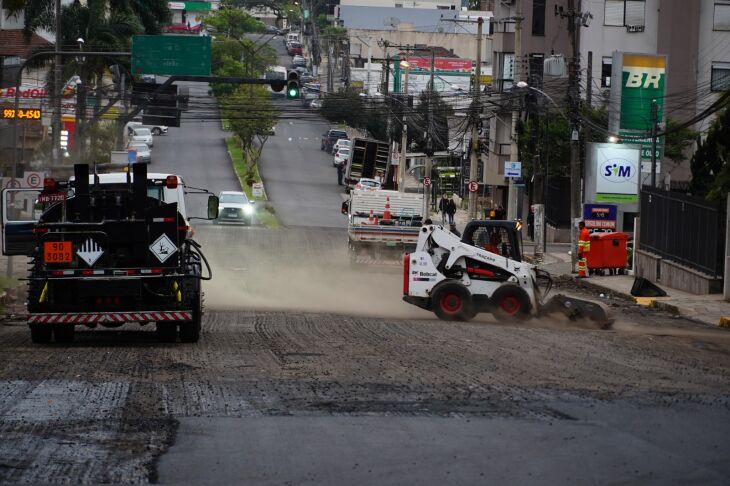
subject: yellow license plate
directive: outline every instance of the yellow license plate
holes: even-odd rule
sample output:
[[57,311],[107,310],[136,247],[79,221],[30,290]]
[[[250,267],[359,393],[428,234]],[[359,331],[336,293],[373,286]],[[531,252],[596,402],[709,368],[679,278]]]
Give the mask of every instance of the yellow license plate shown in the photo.
[[73,258],[72,242],[68,241],[56,241],[54,242],[44,242],[44,261],[47,263],[68,263],[72,262]]

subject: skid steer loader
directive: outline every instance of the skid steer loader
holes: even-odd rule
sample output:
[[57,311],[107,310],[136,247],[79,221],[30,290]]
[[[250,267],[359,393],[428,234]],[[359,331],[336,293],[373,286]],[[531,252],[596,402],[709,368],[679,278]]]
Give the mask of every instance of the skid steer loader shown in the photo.
[[613,321],[605,305],[559,294],[546,301],[546,297],[552,286],[552,280],[549,273],[523,261],[519,222],[487,220],[469,222],[461,238],[437,225],[421,226],[416,250],[404,256],[403,300],[419,307],[432,311],[442,320],[467,321],[482,312],[491,312],[498,320],[516,320],[559,312],[571,319],[587,319],[594,327],[607,328]]

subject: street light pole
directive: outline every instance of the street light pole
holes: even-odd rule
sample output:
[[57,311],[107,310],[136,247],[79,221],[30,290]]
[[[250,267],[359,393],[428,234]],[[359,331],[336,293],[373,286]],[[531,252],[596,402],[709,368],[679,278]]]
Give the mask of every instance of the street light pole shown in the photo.
[[[61,0],[55,0],[55,38],[54,53],[55,57],[54,64],[53,96],[52,131],[52,161],[53,165],[58,165],[60,161],[60,144],[62,109],[62,86],[61,82],[62,72],[62,63],[63,59],[61,53]],[[19,92],[19,84],[17,87]]]
[[[477,44],[475,74],[472,115],[473,114],[471,137],[471,148],[470,161],[469,182],[476,181],[478,174],[478,160],[477,156],[478,142],[478,121],[480,114],[480,88],[481,66],[481,52],[483,25],[483,18],[479,17],[477,21]],[[470,220],[477,219],[477,191],[469,190],[468,211],[468,216]]]
[[406,59],[404,67],[405,71],[403,88],[404,96],[404,101],[402,121],[401,155],[399,162],[399,173],[398,184],[399,192],[405,192],[405,184],[404,184],[406,169],[406,157],[408,132],[406,112],[408,105],[408,90],[409,68],[409,45],[406,48]]

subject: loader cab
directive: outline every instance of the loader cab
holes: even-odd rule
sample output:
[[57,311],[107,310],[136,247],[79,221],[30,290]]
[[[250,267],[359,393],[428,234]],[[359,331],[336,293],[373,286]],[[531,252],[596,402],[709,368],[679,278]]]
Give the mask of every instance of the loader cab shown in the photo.
[[468,222],[462,236],[462,242],[491,252],[511,259],[515,261],[522,261],[522,250],[521,223],[513,221],[486,220]]

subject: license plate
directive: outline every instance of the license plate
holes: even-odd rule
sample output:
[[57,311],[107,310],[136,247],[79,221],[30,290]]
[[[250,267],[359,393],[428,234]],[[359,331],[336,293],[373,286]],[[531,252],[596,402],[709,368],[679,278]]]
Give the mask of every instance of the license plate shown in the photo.
[[72,242],[68,241],[56,241],[54,242],[44,242],[44,261],[47,263],[71,263],[73,258]]

